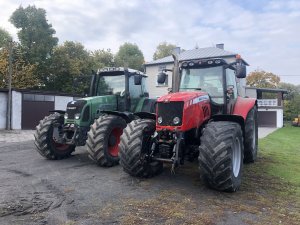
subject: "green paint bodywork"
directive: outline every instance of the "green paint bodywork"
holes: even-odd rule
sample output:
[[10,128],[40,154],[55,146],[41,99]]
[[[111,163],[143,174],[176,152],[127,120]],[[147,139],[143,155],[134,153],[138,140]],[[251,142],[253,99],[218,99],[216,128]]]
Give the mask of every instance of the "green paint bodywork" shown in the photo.
[[[99,96],[89,97],[77,99],[78,100],[84,100],[87,102],[81,111],[81,114],[79,119],[65,119],[64,123],[67,124],[74,124],[80,127],[89,127],[94,121],[96,119],[100,116],[101,112],[100,113],[101,110],[112,111],[117,111],[117,96],[115,95],[110,95],[106,96]],[[131,112],[141,112],[144,102],[147,98],[146,97],[143,97],[139,98],[132,98],[131,101]],[[87,121],[83,121],[82,119],[82,115],[86,108],[86,107],[90,107],[89,114],[89,120]]]
[[[117,109],[117,97],[114,95],[109,95],[107,96],[99,96],[89,97],[77,99],[78,100],[84,100],[87,102],[81,111],[81,115],[79,119],[65,119],[65,123],[71,124],[75,124],[81,127],[86,127],[90,126],[93,122],[93,121],[99,117],[100,113],[99,107],[103,108],[101,109],[105,108],[105,110],[116,111]],[[83,121],[82,119],[83,113],[86,107],[90,107],[89,114],[89,120],[87,121]]]

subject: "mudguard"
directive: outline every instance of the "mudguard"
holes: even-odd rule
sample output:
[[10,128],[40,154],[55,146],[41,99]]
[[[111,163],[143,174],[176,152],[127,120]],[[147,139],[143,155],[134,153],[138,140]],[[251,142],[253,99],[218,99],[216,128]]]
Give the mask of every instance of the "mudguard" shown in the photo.
[[237,115],[242,116],[245,122],[249,111],[253,108],[253,106],[257,105],[257,100],[254,98],[246,98],[238,97],[234,107],[233,114],[233,115]]
[[130,123],[131,121],[135,119],[135,118],[134,114],[130,112],[126,112],[112,111],[101,111],[101,113],[106,114],[118,116],[122,118],[127,122],[125,123]]
[[142,119],[149,119],[156,120],[156,115],[155,113],[143,112],[138,112],[133,114]]

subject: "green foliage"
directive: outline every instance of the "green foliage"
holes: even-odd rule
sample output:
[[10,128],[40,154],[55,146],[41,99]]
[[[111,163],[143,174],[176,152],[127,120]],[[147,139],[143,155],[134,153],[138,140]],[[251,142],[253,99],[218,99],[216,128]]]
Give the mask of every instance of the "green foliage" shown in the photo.
[[119,47],[119,51],[117,53],[115,57],[116,66],[125,67],[123,66],[138,70],[142,70],[143,65],[144,61],[144,57],[143,54],[137,45],[126,42],[127,43],[125,43]]
[[166,57],[166,56],[170,56],[172,54],[172,50],[177,47],[176,46],[176,45],[165,42],[163,42],[159,44],[156,48],[156,50],[153,56],[153,60],[154,60]]
[[12,38],[10,34],[5,30],[0,27],[0,48],[3,47],[7,46],[9,40],[12,40]]
[[[86,76],[91,75],[93,63],[89,53],[84,47],[81,43],[69,41],[65,41],[64,44],[59,46],[54,49],[53,55],[51,58],[51,62],[49,70],[50,72],[45,79],[46,89],[69,93],[82,93],[84,88],[76,86],[74,90],[74,79],[84,75]],[[81,78],[77,80],[82,80]],[[89,82],[87,81],[87,82],[89,86]]]
[[268,72],[261,70],[256,70],[247,75],[246,80],[248,86],[262,88],[277,88],[280,82],[280,77],[270,72]]
[[[36,66],[32,64],[27,63],[22,53],[21,48],[18,44],[14,43],[13,42],[12,59],[13,59],[12,64],[12,69],[13,73],[12,78],[12,87],[15,88],[21,88],[25,89],[28,88],[37,87],[40,83],[38,79],[35,74],[36,68]],[[9,52],[8,48],[3,47],[0,52],[0,88],[7,88],[8,86],[8,78],[9,56]]]
[[300,85],[297,86],[292,84],[286,83],[280,83],[279,86],[279,88],[285,89],[289,92],[288,93],[284,95],[284,120],[286,121],[290,121],[294,119],[299,113],[300,115]]
[[106,67],[110,67],[114,66],[114,56],[110,49],[105,50],[103,49],[99,50],[98,50],[91,52],[91,55],[93,63],[93,68],[95,71],[101,68]]
[[45,63],[46,59],[50,57],[52,53],[53,47],[56,46],[58,42],[58,38],[54,37],[55,31],[52,27],[52,25],[47,22],[46,16],[46,12],[44,9],[38,8],[34,6],[29,6],[25,8],[21,6],[14,11],[10,18],[10,22],[17,28],[19,29],[18,33],[18,37],[21,43],[22,49],[25,52],[27,61],[32,64],[36,63],[40,64]]

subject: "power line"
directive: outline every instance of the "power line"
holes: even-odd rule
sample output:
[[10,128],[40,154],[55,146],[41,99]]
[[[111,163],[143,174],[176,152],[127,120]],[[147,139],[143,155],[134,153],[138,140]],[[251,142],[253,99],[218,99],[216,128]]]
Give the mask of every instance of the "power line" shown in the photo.
[[280,76],[300,76],[300,75],[277,75]]

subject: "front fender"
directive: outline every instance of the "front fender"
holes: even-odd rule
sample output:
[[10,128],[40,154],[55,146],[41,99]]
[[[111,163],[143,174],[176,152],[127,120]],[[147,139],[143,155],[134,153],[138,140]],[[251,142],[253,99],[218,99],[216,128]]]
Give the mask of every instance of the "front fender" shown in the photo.
[[247,116],[250,110],[256,105],[257,105],[257,100],[254,98],[246,98],[238,97],[234,107],[233,114],[234,115],[238,115],[242,117],[243,117],[244,121],[246,121]]
[[130,123],[131,121],[135,119],[135,117],[133,113],[127,112],[111,111],[101,111],[101,113],[105,114],[118,116],[122,118],[127,122],[125,123]]
[[142,119],[149,119],[156,120],[156,115],[155,113],[143,112],[138,112],[133,114]]

